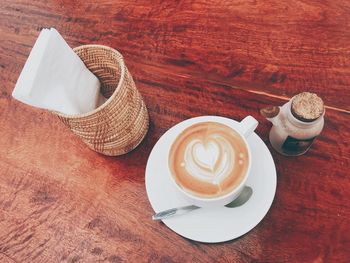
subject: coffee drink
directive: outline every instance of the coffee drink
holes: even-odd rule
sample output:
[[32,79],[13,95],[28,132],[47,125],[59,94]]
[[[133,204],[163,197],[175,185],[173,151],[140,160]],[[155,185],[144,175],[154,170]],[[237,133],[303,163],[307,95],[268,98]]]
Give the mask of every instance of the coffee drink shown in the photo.
[[169,166],[171,174],[178,186],[186,192],[198,197],[205,198],[213,198],[222,196],[234,190],[244,179],[248,170],[249,162],[248,150],[245,142],[242,138],[240,134],[228,126],[217,122],[202,122],[193,125],[185,129],[175,140],[171,147],[169,154]]

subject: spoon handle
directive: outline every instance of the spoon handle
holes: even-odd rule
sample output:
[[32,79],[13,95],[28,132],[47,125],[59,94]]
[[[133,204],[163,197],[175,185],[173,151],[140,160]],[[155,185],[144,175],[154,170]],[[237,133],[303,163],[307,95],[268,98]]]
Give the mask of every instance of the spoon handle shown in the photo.
[[165,219],[172,216],[177,215],[183,214],[194,210],[200,208],[200,207],[193,205],[189,205],[187,206],[179,207],[170,209],[154,214],[152,217],[153,220],[160,220]]
[[[152,217],[153,220],[160,220],[165,219],[171,217],[175,215],[179,215],[187,213],[196,209],[200,208],[200,207],[193,205],[190,205],[186,206],[169,209],[155,214]],[[244,204],[249,200],[253,193],[253,191],[251,187],[247,186],[245,186],[243,190],[237,198],[230,203],[224,206],[230,208],[238,207]]]

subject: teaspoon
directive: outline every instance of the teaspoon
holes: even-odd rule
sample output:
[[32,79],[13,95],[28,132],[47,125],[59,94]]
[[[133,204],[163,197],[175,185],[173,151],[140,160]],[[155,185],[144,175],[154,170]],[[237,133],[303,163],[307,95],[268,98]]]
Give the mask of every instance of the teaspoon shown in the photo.
[[[154,220],[160,220],[168,218],[177,215],[181,215],[200,208],[202,208],[194,205],[189,205],[187,206],[179,207],[166,210],[160,212],[153,215],[152,218]],[[245,186],[243,190],[239,196],[229,204],[225,205],[226,207],[231,208],[237,207],[242,205],[248,201],[253,193],[253,191],[251,187],[247,186]]]

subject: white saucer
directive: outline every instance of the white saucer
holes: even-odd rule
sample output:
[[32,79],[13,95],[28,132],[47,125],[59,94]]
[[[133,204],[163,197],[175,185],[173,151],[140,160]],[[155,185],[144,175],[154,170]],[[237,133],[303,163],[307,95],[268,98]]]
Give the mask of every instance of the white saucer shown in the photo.
[[[197,241],[211,243],[221,242],[231,240],[240,237],[255,227],[264,217],[267,213],[273,201],[276,189],[276,172],[274,162],[268,149],[262,140],[254,133],[247,140],[251,148],[252,156],[252,165],[250,174],[246,184],[253,188],[253,194],[249,200],[241,207],[231,208],[224,207],[210,208],[201,208],[183,215],[177,216],[163,220],[166,225],[175,232],[184,237]],[[182,130],[194,123],[201,121],[214,121],[235,127],[239,123],[228,118],[213,116],[206,116],[193,118],[182,122],[169,129],[158,141],[152,150],[147,163],[145,179],[146,189],[149,200],[155,212],[159,212],[168,209],[189,204],[180,194],[173,184],[170,178],[170,173],[167,166],[168,152],[172,142]]]

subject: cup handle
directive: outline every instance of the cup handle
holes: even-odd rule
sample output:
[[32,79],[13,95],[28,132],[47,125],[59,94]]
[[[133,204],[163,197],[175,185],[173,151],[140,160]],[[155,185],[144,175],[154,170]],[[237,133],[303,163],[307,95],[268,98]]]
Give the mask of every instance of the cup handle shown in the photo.
[[244,137],[247,138],[252,134],[258,125],[258,122],[254,117],[250,116],[246,116],[240,123],[240,129],[243,134]]

